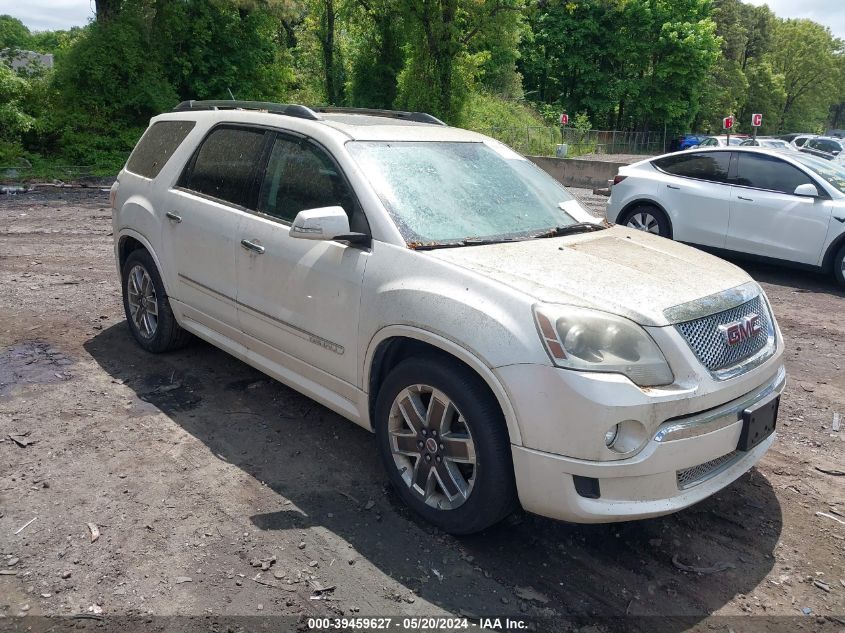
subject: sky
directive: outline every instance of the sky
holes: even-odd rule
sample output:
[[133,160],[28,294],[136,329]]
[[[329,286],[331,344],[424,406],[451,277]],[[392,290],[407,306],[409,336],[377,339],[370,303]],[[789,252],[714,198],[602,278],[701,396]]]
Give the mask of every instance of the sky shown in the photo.
[[0,15],[7,14],[19,19],[31,30],[35,31],[67,29],[73,26],[83,26],[94,17],[94,0],[0,0]]
[[[18,18],[32,30],[46,30],[65,29],[86,24],[94,16],[94,0],[0,0],[0,14],[8,14]],[[845,0],[746,0],[756,5],[768,4],[776,15],[786,18],[808,18],[825,25],[829,27],[835,36],[845,39]]]
[[768,4],[769,8],[778,16],[784,18],[807,18],[829,27],[834,36],[845,39],[845,1],[841,0],[744,0],[755,5]]

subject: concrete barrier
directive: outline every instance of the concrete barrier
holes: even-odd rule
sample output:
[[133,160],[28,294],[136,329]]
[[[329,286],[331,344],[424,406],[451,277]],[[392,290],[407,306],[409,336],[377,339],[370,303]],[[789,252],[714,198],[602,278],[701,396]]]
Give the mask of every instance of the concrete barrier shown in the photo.
[[607,181],[613,179],[617,174],[619,168],[629,163],[623,162],[614,162],[591,160],[559,158],[539,156],[526,156],[530,160],[565,186],[589,189],[607,187]]

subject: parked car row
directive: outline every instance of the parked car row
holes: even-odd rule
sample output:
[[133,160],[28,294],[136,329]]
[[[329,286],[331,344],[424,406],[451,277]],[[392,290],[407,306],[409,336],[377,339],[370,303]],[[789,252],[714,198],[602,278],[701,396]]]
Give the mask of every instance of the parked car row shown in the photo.
[[764,147],[740,146],[731,148],[701,148],[648,159],[620,169],[612,187],[607,213],[609,221],[720,252],[728,252],[825,271],[832,274],[845,286],[845,165],[800,152],[771,150]]

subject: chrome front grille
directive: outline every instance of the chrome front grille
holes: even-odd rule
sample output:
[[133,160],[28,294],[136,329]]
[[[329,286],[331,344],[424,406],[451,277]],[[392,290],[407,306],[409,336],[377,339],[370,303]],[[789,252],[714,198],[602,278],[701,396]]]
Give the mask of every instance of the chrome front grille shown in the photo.
[[[758,296],[738,306],[709,316],[676,324],[677,328],[699,360],[709,371],[715,372],[738,365],[758,353],[769,345],[773,348],[774,338],[774,329],[769,309],[759,294]],[[720,326],[734,323],[752,314],[759,315],[761,327],[757,333],[733,345],[729,345],[724,334],[720,330]]]
[[741,457],[742,453],[736,450],[723,456],[689,468],[677,471],[677,484],[679,489],[683,490],[706,481],[725,469],[735,461]]

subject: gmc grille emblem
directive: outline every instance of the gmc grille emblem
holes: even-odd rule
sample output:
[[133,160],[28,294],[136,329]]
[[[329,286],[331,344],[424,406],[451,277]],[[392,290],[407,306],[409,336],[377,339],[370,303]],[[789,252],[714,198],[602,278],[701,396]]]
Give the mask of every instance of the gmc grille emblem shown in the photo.
[[758,334],[762,329],[760,318],[757,314],[752,313],[735,322],[721,325],[718,328],[728,346],[734,346]]

